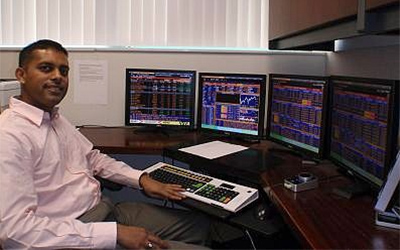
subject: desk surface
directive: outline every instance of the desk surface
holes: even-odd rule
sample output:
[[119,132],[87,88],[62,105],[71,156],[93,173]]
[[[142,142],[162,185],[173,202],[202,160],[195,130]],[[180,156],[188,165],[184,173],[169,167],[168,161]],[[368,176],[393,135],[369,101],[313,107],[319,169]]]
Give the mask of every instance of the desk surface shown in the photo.
[[[333,188],[349,182],[349,180],[336,172],[332,164],[328,162],[315,166],[302,166],[299,158],[285,153],[276,153],[283,156],[285,162],[277,167],[267,168],[260,176],[261,183],[271,200],[276,206],[286,221],[298,236],[304,247],[318,249],[400,249],[400,231],[381,227],[374,225],[374,198],[370,196],[364,196],[349,200],[330,194]],[[148,133],[137,133],[131,128],[81,128],[80,131],[93,143],[95,147],[106,153],[153,154],[161,154],[164,147],[173,147],[183,143],[195,143],[203,141],[197,133],[188,133],[181,136],[164,136]],[[283,179],[299,173],[301,171],[310,171],[320,178],[319,188],[299,193],[294,193],[284,188],[282,183]],[[270,142],[265,141],[256,144],[250,146],[265,153],[272,147]]]
[[318,166],[308,167],[307,171],[311,172],[318,176],[320,180],[318,189],[296,193],[284,188],[281,180],[292,174],[288,172],[272,171],[267,171],[261,175],[267,193],[273,203],[277,206],[285,220],[294,230],[305,247],[315,249],[399,249],[400,245],[400,231],[381,227],[375,225],[374,220],[374,199],[370,196],[362,196],[349,200],[333,194],[331,189],[350,183],[349,179],[343,176],[332,173],[328,174],[320,169],[333,170],[332,166]]
[[80,132],[88,138],[93,143],[95,148],[100,150],[105,153],[112,154],[162,154],[164,147],[174,146],[183,142],[186,140],[192,141],[196,141],[196,133],[192,132],[186,132],[182,134],[172,134],[169,136],[164,134],[151,132],[152,131],[140,132],[134,128],[116,127],[80,127]]

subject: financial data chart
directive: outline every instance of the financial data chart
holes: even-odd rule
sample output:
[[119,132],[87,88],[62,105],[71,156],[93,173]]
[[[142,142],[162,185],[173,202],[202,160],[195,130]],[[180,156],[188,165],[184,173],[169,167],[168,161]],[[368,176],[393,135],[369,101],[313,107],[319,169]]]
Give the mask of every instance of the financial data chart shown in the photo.
[[194,100],[195,72],[191,71],[157,70],[149,70],[127,69],[127,94],[128,122],[130,124],[165,125],[170,126],[192,126],[194,118],[193,110]]
[[262,117],[260,108],[265,106],[261,104],[265,100],[262,95],[264,94],[265,76],[255,75],[214,74],[208,74],[204,73],[200,75],[200,83],[201,113],[200,124],[201,128],[235,133],[240,134],[254,135],[256,136],[260,135],[260,120]]
[[385,177],[388,163],[389,151],[388,142],[391,128],[390,125],[392,121],[391,115],[391,95],[393,91],[391,86],[386,85],[335,79],[333,81],[332,104],[331,145],[330,154],[333,159],[340,162],[359,174],[376,184],[381,185]]
[[323,145],[323,130],[325,106],[326,100],[324,100],[327,83],[326,79],[318,79],[310,77],[275,75],[270,76],[270,98],[269,103],[270,107],[269,116],[269,137],[282,143],[295,146],[302,149],[319,155]]

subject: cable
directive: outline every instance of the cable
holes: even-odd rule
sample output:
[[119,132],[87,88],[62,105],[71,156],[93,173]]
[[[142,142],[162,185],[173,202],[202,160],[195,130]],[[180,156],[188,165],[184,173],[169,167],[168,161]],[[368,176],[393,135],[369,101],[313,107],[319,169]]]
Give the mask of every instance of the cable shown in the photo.
[[168,200],[166,199],[164,199],[163,207],[167,207],[168,205]]
[[257,249],[255,245],[252,237],[247,229],[245,229],[245,232],[248,237],[253,248],[255,250]]
[[163,205],[164,207],[168,207],[168,202],[170,201],[171,203],[171,208],[175,208],[175,203],[173,201],[167,200],[169,199],[164,199]]

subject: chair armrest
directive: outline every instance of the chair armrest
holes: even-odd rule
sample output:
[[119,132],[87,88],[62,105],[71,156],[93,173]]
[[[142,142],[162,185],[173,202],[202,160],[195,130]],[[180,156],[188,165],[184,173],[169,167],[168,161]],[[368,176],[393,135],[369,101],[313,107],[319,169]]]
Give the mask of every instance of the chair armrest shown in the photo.
[[104,190],[102,189],[106,188],[112,191],[118,191],[122,189],[123,187],[123,185],[119,184],[109,180],[105,179],[101,177],[95,176],[95,178],[99,181],[101,186],[101,190]]

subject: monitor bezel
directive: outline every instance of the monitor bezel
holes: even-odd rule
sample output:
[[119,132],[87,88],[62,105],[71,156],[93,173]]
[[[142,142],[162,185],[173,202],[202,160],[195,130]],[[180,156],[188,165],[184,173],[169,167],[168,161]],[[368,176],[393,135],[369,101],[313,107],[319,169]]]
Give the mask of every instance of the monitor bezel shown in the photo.
[[[263,139],[264,133],[265,104],[266,93],[267,75],[263,74],[253,73],[243,73],[221,72],[199,72],[198,81],[198,97],[197,120],[197,129],[201,132],[211,135],[222,136],[227,136],[240,139],[260,140]],[[235,77],[257,77],[261,78],[260,90],[259,109],[259,118],[257,135],[250,134],[244,133],[240,133],[232,131],[224,131],[216,129],[202,127],[202,112],[203,104],[202,102],[203,76],[212,76]]]
[[[266,139],[274,142],[278,144],[298,152],[303,156],[310,157],[316,159],[322,159],[325,157],[326,149],[326,133],[327,115],[329,92],[329,77],[327,76],[309,75],[289,74],[269,73],[268,90],[268,97],[267,104],[268,108],[267,110],[266,135]],[[273,86],[272,82],[275,77],[288,78],[296,78],[304,80],[313,80],[324,81],[325,85],[323,90],[322,119],[321,127],[320,144],[318,148],[318,152],[315,152],[286,141],[280,140],[276,138],[271,136],[271,130],[272,122],[271,124],[272,106],[272,94]]]
[[[190,130],[188,131],[194,130],[195,126],[195,100],[196,86],[197,72],[196,70],[182,69],[175,69],[153,68],[134,68],[130,67],[125,69],[125,105],[124,109],[125,113],[124,115],[125,119],[125,126],[134,127],[161,128],[165,128],[177,130]],[[131,83],[129,79],[129,72],[133,71],[144,72],[169,72],[184,73],[188,73],[193,74],[192,87],[191,92],[192,100],[190,104],[190,124],[188,125],[155,124],[143,122],[141,123],[135,123],[130,121],[130,105],[131,101],[130,90]]]
[[[358,77],[338,75],[332,75],[330,78],[330,96],[329,109],[333,110],[333,94],[334,82],[335,80],[344,81],[351,81],[364,84],[375,85],[384,85],[389,86],[394,90],[390,96],[390,101],[392,105],[389,109],[389,118],[388,123],[393,125],[390,129],[387,134],[386,148],[389,150],[386,153],[386,159],[384,165],[384,176],[379,184],[375,182],[361,173],[362,169],[361,168],[355,169],[338,160],[331,155],[331,142],[332,126],[329,126],[328,133],[328,144],[327,157],[331,162],[356,178],[363,181],[365,183],[374,191],[378,191],[382,186],[389,171],[395,159],[398,148],[397,142],[398,138],[399,122],[399,84],[399,80],[390,79],[374,78]],[[331,114],[329,117],[330,125],[332,120]]]

